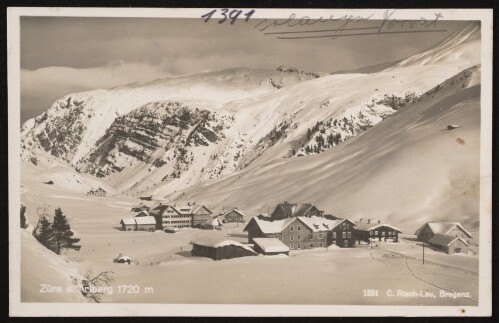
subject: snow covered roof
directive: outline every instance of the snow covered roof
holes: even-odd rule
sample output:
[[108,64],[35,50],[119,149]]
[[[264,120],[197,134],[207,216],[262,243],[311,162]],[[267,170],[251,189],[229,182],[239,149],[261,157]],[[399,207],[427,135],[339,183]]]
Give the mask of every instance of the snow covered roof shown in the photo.
[[458,228],[470,238],[472,238],[472,235],[466,230],[464,228],[459,222],[427,222],[416,231],[415,235],[421,234],[419,233],[427,226],[429,227],[432,232],[436,234],[438,233],[443,234],[447,234],[452,230],[457,227]]
[[289,251],[289,247],[284,244],[283,242],[276,238],[254,238],[253,240],[255,244],[259,246],[265,253],[270,252],[287,252]]
[[284,202],[286,203],[281,203],[277,205],[276,209],[281,209],[287,218],[288,217],[295,216],[295,217],[304,216],[310,210],[315,207],[315,205],[310,203],[299,204],[295,203],[290,203]]
[[217,218],[212,218],[214,219],[210,219],[205,223],[215,226],[222,226],[223,224],[221,220]]
[[136,217],[134,218],[137,224],[156,224],[156,219],[152,216],[142,216],[140,217]]
[[224,216],[232,212],[234,212],[240,214],[242,216],[244,216],[244,213],[243,213],[236,208],[234,208],[224,213],[221,214]]
[[437,233],[428,241],[428,242],[435,245],[444,246],[448,246],[456,240],[460,240],[465,244],[468,246],[470,245],[463,239],[459,237]]
[[197,213],[200,209],[204,208],[209,214],[212,214],[212,211],[208,209],[205,205],[199,205],[197,206],[192,206],[192,213]]
[[156,224],[156,219],[152,216],[137,216],[139,217],[126,218],[122,219],[121,222],[122,223],[126,225],[144,224]]
[[392,229],[401,233],[402,231],[398,228],[388,224],[381,223],[369,224],[366,223],[362,224],[357,224],[355,228],[356,230],[361,231],[367,231],[374,230],[382,226],[388,227]]
[[350,220],[346,219],[339,219],[335,220],[323,218],[321,217],[314,216],[310,217],[295,217],[278,220],[271,221],[262,219],[258,217],[253,217],[248,223],[244,229],[244,232],[253,220],[256,223],[262,232],[266,234],[279,233],[283,231],[289,224],[296,220],[300,221],[314,232],[318,232],[331,230],[340,224],[346,221],[350,222],[354,225]]
[[253,249],[248,246],[238,242],[231,240],[221,240],[217,238],[203,238],[193,242],[193,244],[215,248],[223,247],[225,246],[232,245],[240,247],[253,253],[256,254],[256,253]]
[[121,220],[121,223],[127,225],[135,225],[136,223],[134,218],[125,218]]
[[146,211],[141,211],[134,216],[136,217],[142,217],[149,216],[149,213]]

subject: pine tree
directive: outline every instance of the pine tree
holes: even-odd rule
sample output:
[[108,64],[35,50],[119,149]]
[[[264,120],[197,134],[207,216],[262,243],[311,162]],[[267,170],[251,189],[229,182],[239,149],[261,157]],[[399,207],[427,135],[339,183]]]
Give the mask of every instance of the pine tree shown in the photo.
[[55,209],[55,215],[53,220],[52,229],[55,250],[54,250],[57,254],[61,254],[61,249],[69,249],[80,250],[81,246],[75,244],[81,240],[78,238],[73,238],[74,234],[65,216],[60,208]]
[[52,231],[52,224],[46,216],[42,216],[39,221],[37,228],[33,233],[35,237],[40,243],[46,247],[51,250],[54,250],[54,243]]
[[26,216],[25,218],[26,206],[22,204],[21,203],[20,214],[20,224],[21,228],[26,228]]

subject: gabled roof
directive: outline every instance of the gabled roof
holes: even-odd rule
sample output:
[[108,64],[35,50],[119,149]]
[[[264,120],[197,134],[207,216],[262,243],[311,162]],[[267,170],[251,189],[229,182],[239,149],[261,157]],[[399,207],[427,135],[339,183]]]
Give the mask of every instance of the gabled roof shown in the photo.
[[231,245],[237,246],[256,254],[256,253],[253,249],[248,246],[238,242],[231,240],[223,240],[216,238],[202,238],[204,239],[199,239],[193,242],[193,244],[215,248]]
[[141,211],[134,216],[136,217],[142,217],[149,216],[149,213],[146,211]]
[[156,224],[156,219],[152,216],[145,216],[143,217],[136,217],[135,220],[137,224]]
[[209,214],[212,214],[212,211],[208,209],[205,205],[197,205],[191,206],[192,208],[192,213],[197,213],[200,209],[204,208]]
[[243,230],[243,231],[247,231],[248,226],[255,222],[262,232],[266,234],[279,233],[290,223],[296,219],[294,218],[289,218],[278,220],[273,220],[273,221],[261,219],[258,217],[253,217],[248,223]]
[[469,244],[463,239],[459,237],[437,233],[428,241],[428,242],[435,245],[442,246],[448,246],[451,244],[456,240],[461,240],[465,245],[469,246]]
[[122,224],[129,225],[135,225],[136,223],[134,218],[126,218],[122,219],[120,223]]
[[466,230],[464,228],[459,222],[427,222],[416,231],[415,235],[421,234],[419,233],[427,226],[429,227],[431,231],[435,234],[439,233],[444,235],[449,233],[452,230],[457,227],[459,229],[464,233],[470,238],[472,238],[472,235]]
[[156,224],[156,219],[152,216],[142,216],[138,217],[126,218],[122,219],[120,223],[127,225],[133,225],[138,224],[142,225],[149,224]]
[[100,187],[97,187],[99,188],[94,191],[96,192],[107,192],[105,190]]
[[234,208],[224,213],[222,213],[222,216],[224,216],[232,212],[235,212],[244,217],[244,213],[243,213],[236,208]]
[[394,226],[388,224],[380,223],[370,224],[364,223],[362,224],[357,224],[355,228],[356,230],[361,231],[367,231],[374,230],[382,226],[385,226],[390,228],[401,233],[402,231],[398,228]]
[[284,244],[283,242],[276,238],[254,238],[253,240],[255,244],[259,246],[264,252],[287,252],[289,251],[289,247]]
[[294,203],[290,203],[284,202],[286,203],[281,203],[276,206],[276,208],[273,213],[274,213],[278,210],[281,210],[283,214],[287,217],[288,217],[295,216],[293,217],[304,216],[309,211],[316,206],[310,203],[298,204]]

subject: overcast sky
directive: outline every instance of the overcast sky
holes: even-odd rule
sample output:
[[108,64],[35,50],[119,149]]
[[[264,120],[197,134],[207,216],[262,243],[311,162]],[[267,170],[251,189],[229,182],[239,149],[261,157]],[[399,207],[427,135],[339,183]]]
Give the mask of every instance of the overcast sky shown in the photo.
[[[57,99],[68,93],[100,88],[108,88],[135,82],[141,82],[171,76],[235,67],[264,68],[274,69],[280,65],[287,65],[317,72],[331,72],[358,68],[402,59],[419,52],[436,44],[453,32],[465,26],[466,22],[437,22],[436,29],[448,31],[437,32],[346,37],[283,40],[276,37],[293,35],[266,35],[254,26],[260,21],[251,19],[248,23],[239,21],[232,25],[227,23],[219,24],[215,21],[205,23],[200,19],[120,18],[40,17],[21,17],[21,122],[38,115],[45,110]],[[269,28],[265,32],[329,29],[339,27],[341,22],[330,22],[304,27],[291,27],[284,26]],[[348,27],[362,28],[378,26],[380,21],[351,22]],[[390,30],[410,30],[407,26],[403,28],[396,26]]]

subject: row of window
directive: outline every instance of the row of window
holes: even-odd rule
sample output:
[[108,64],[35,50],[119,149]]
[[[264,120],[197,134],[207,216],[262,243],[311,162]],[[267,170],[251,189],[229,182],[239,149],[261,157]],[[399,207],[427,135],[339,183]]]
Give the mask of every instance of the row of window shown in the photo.
[[176,223],[188,224],[192,221],[188,220],[174,220],[168,221],[164,220],[163,223],[163,224]]
[[[351,238],[352,236],[352,232],[350,231],[346,232],[342,232],[342,238],[348,238],[346,237]],[[333,230],[333,238],[337,238],[337,232],[334,232]]]
[[[308,235],[309,240],[313,240],[314,238],[314,234],[309,234],[309,237]],[[318,236],[318,239],[323,239],[323,235],[324,234],[320,233],[316,236]],[[291,242],[292,241],[294,240],[294,236],[292,234],[290,237]],[[301,235],[298,235],[297,238],[297,240],[301,240]],[[279,239],[281,239],[280,236]]]
[[[374,230],[370,230],[370,234],[371,236],[374,235],[379,235],[379,231],[378,230],[372,231]],[[396,231],[387,231],[386,234],[390,236],[391,235],[396,235]],[[381,231],[382,236],[385,236],[385,231]]]
[[[302,244],[298,243],[296,245],[296,249],[301,249],[302,245]],[[309,243],[309,248],[313,248],[315,247],[313,242]],[[295,247],[294,243],[291,243],[290,245],[290,249],[295,249]],[[319,242],[318,245],[318,247],[323,247],[323,243],[321,242]],[[305,247],[306,245],[305,243],[303,246]]]
[[192,218],[190,216],[180,215],[176,214],[178,215],[170,215],[166,214],[168,215],[163,215],[163,218],[190,218],[188,219]]

